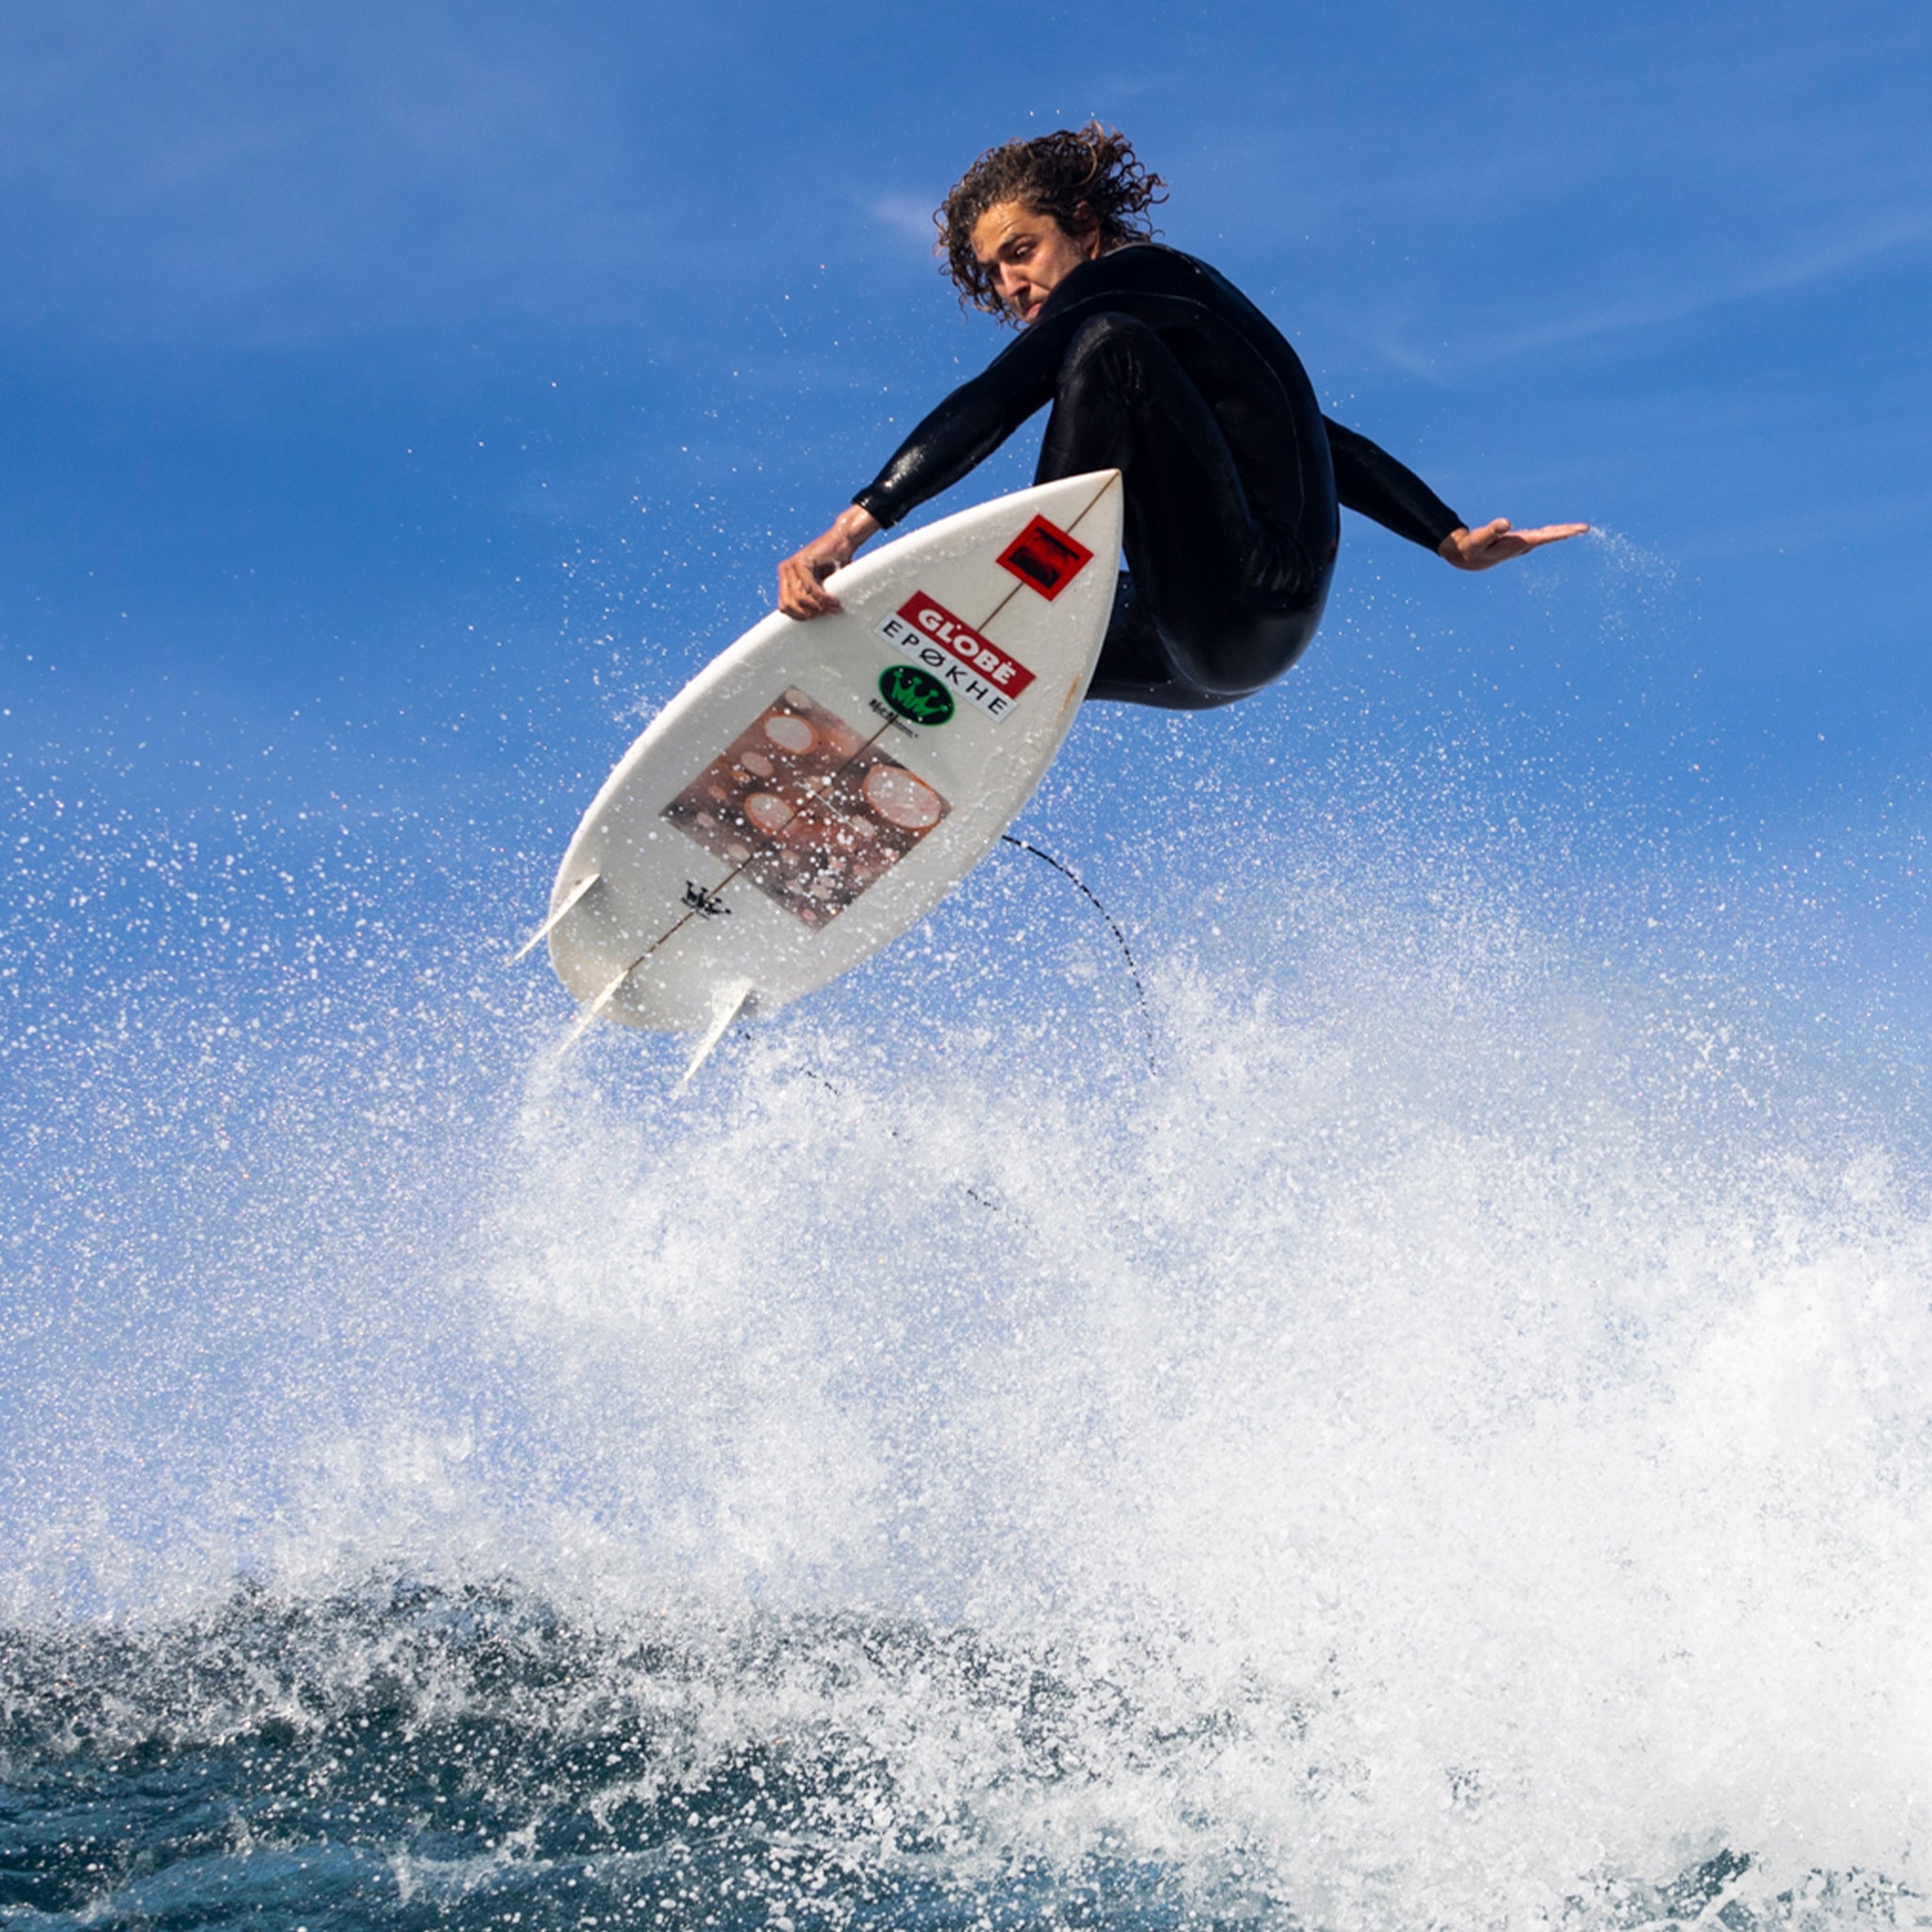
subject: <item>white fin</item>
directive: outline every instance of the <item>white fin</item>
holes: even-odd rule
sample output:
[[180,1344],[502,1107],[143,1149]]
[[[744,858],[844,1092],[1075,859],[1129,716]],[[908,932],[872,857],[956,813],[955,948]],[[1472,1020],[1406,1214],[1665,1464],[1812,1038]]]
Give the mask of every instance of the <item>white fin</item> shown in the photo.
[[565,899],[527,941],[511,956],[510,964],[519,962],[542,942],[600,878],[600,874],[592,872],[573,887]]
[[679,1083],[680,1090],[688,1084],[717,1045],[732,1023],[753,999],[755,989],[749,981],[727,982],[720,991],[713,1022],[695,1050]]
[[567,1049],[577,1041],[608,1007],[625,984],[639,962],[632,962],[613,976],[589,1006],[583,1009],[577,1023],[563,1043],[563,1048]]

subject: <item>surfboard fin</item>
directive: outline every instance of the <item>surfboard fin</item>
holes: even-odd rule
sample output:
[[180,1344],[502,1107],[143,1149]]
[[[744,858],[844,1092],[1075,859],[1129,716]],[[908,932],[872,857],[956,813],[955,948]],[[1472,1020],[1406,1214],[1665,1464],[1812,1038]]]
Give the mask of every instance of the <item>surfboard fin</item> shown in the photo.
[[592,872],[574,886],[565,899],[546,920],[512,956],[508,963],[517,964],[545,940],[601,877],[600,873]]
[[575,1044],[612,1001],[640,962],[632,962],[614,975],[584,1010],[563,1043],[564,1051]]
[[730,1025],[755,1000],[755,989],[749,981],[734,981],[721,988],[712,1023],[696,1048],[679,1083],[680,1091],[689,1083],[718,1044]]

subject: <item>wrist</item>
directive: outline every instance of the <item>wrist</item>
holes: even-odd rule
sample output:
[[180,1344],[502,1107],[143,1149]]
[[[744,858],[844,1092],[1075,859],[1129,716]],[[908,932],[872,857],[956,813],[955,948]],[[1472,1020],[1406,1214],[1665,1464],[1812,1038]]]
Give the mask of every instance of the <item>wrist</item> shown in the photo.
[[860,506],[854,504],[846,508],[836,520],[833,528],[850,550],[855,550],[881,528],[876,519]]

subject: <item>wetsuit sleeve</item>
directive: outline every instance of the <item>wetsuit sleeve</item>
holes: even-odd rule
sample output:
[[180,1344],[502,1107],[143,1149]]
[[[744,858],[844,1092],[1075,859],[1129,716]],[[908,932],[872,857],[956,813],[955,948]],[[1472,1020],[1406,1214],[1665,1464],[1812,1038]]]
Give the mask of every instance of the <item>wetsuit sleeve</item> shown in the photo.
[[1065,317],[1041,319],[979,375],[952,392],[917,425],[875,478],[852,499],[886,528],[895,525],[918,506],[951,487],[991,453],[1052,396],[1060,358],[1075,324]]
[[1324,417],[1340,504],[1431,550],[1465,523],[1413,473],[1368,439]]

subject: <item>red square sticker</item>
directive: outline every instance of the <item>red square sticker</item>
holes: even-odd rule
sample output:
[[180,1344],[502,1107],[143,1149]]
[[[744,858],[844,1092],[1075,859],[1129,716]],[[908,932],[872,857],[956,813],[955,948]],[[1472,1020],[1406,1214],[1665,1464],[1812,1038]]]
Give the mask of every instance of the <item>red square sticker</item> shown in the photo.
[[1093,553],[1044,518],[1037,515],[997,559],[1000,565],[1047,600],[1052,601],[1091,558]]

